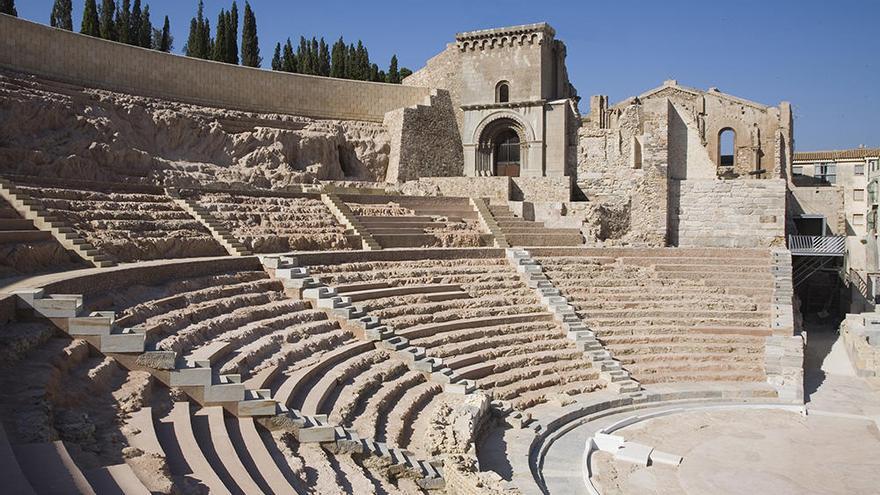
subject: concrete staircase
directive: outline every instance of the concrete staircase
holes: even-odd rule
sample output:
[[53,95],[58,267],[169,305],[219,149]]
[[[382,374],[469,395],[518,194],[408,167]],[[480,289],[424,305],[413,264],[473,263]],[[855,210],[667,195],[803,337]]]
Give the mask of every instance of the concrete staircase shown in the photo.
[[501,232],[510,246],[580,246],[584,244],[584,239],[579,229],[567,228],[548,228],[541,222],[529,221],[515,215],[507,205],[492,205],[488,208]]
[[360,237],[363,249],[368,250],[378,250],[383,248],[373,237],[365,226],[358,220],[345,203],[336,194],[321,194],[321,201],[329,208],[339,222],[356,235]]
[[542,302],[554,315],[566,332],[566,337],[576,345],[600,372],[600,378],[605,381],[608,388],[623,393],[640,391],[640,386],[597,339],[595,333],[591,331],[575,312],[574,308],[546,276],[539,262],[532,258],[528,251],[521,249],[506,249],[507,260],[514,265],[528,285],[535,290]]
[[480,222],[494,237],[494,246],[500,248],[509,248],[510,246],[500,226],[493,216],[492,212],[486,203],[482,198],[477,198],[471,197],[470,202],[476,211],[478,215]]
[[227,251],[231,256],[248,256],[252,254],[245,246],[234,237],[230,231],[226,228],[203,207],[194,199],[188,198],[181,198],[171,195],[174,199],[175,203],[201,223],[211,234]]
[[[97,267],[108,267],[116,264],[109,256],[101,252],[91,244],[84,239],[71,227],[65,222],[51,216],[47,210],[37,201],[24,194],[13,185],[11,181],[0,177],[0,196],[27,221],[31,221],[33,226],[52,236],[65,248]],[[11,235],[20,239],[23,235],[28,237],[39,236],[45,237],[46,234],[23,234],[20,230]],[[18,228],[25,225],[20,222],[9,226]]]

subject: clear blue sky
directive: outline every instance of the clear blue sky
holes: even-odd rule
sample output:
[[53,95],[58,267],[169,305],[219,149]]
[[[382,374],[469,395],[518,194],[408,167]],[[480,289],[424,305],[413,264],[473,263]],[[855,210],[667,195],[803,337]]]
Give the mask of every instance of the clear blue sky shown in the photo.
[[[712,1],[656,0],[578,1],[530,0],[482,1],[478,0],[308,1],[256,0],[250,2],[256,14],[264,66],[269,64],[275,42],[301,35],[364,41],[374,62],[386,67],[392,53],[397,53],[402,66],[418,69],[461,31],[543,21],[555,26],[557,37],[567,43],[569,75],[582,97],[581,112],[587,112],[589,94],[607,94],[615,102],[659,85],[663,80],[673,78],[683,84],[704,89],[714,86],[726,92],[773,106],[784,99],[794,104],[796,150],[808,150],[880,145],[880,0],[742,0]],[[154,23],[158,25],[165,14],[170,16],[176,51],[182,49],[187,36],[189,19],[195,14],[197,0],[142,0],[150,4]],[[20,17],[47,24],[53,0],[20,0],[16,2]],[[219,8],[231,6],[231,0],[206,0],[206,12],[214,26]],[[74,0],[74,28],[79,28],[84,0]]]

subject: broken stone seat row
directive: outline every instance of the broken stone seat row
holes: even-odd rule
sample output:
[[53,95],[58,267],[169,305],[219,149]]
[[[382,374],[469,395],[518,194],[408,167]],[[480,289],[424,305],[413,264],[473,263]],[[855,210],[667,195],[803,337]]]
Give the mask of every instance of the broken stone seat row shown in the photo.
[[[336,288],[328,286],[312,275],[308,267],[298,266],[297,258],[265,256],[261,260],[276,279],[282,280],[286,289],[296,291],[304,298],[312,301],[318,307],[356,329],[356,335],[364,340],[328,353],[310,373],[325,373],[333,367],[342,365],[346,360],[375,348],[387,352],[407,365],[410,370],[424,374],[430,381],[441,385],[444,392],[455,394],[468,394],[477,390],[477,382],[463,376],[439,358],[429,356],[425,348],[410,344],[410,339],[420,337],[429,328],[439,331],[443,328],[468,328],[474,322],[461,320],[425,325],[424,331],[417,328],[397,332],[383,323],[380,318],[368,315],[362,307],[353,303],[371,299],[401,295],[423,294],[428,300],[445,301],[469,297],[456,286],[448,284],[434,284],[426,286],[390,286],[383,282],[341,285]],[[315,411],[322,409],[322,403],[332,394],[329,388],[334,384],[328,383],[311,391],[304,401],[304,410]],[[276,398],[281,402],[291,401],[305,382],[303,377],[292,377],[283,383],[276,393]],[[504,401],[497,401],[508,423],[521,426],[528,421],[528,414],[514,410]]]
[[[72,337],[85,339],[102,352],[113,357],[129,369],[146,369],[167,386],[179,387],[197,402],[219,414],[225,409],[243,420],[256,420],[271,428],[279,427],[294,431],[299,442],[317,442],[345,452],[378,456],[399,471],[406,471],[418,477],[417,483],[426,487],[435,487],[443,483],[439,467],[417,459],[409,451],[388,447],[383,443],[360,437],[352,429],[328,424],[326,415],[307,416],[289,408],[273,399],[268,389],[247,390],[238,375],[215,375],[211,368],[211,362],[226,346],[222,343],[206,346],[189,356],[187,362],[181,362],[173,351],[144,351],[145,334],[131,329],[118,330],[113,327],[113,313],[97,312],[85,317],[77,316],[82,311],[82,296],[55,294],[44,298],[40,289],[15,292],[26,306],[66,330]],[[187,409],[173,418],[175,435],[188,435],[173,440],[179,444],[179,450],[191,451],[188,462],[200,455],[191,448],[198,443],[190,441],[191,427],[183,424],[189,422],[188,403],[182,403],[176,409]],[[228,440],[228,435],[212,435],[212,445]],[[206,471],[203,479],[211,479],[211,473]],[[229,463],[241,463],[230,457]],[[209,470],[208,464],[200,463]]]

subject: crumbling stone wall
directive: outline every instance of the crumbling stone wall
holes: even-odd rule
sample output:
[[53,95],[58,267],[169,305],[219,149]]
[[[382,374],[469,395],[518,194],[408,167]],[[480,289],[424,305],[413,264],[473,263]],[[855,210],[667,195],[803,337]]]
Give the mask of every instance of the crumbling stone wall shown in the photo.
[[389,137],[382,123],[372,122],[325,120],[289,115],[250,113],[182,103],[54,82],[21,73],[0,70],[0,173],[71,179],[184,187],[203,186],[280,189],[296,184],[327,180],[384,180],[389,156]]
[[607,204],[607,210],[618,212],[624,210],[629,212],[629,217],[624,224],[602,226],[601,231],[618,233],[625,228],[626,235],[615,234],[609,238],[632,244],[661,246],[665,245],[667,208],[666,183],[669,139],[668,102],[656,100],[644,104],[634,100],[610,116],[605,113],[607,99],[595,96],[591,101],[591,111],[578,132],[577,194],[582,194],[590,201]]
[[709,246],[714,247],[768,247],[784,244],[786,187],[785,179],[761,180],[726,180],[714,179],[702,180],[693,179],[681,181],[670,179],[670,227],[669,240],[671,244],[683,247]]
[[402,108],[386,113],[384,123],[391,137],[391,150],[385,181],[390,182],[400,182],[425,177],[463,176],[463,161],[461,140],[454,114],[449,92],[442,90],[434,90],[425,104]]

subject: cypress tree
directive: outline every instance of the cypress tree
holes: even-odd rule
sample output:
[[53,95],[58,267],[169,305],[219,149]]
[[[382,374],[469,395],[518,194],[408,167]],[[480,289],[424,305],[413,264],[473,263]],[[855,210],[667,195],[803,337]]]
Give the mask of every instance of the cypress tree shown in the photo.
[[233,0],[232,6],[227,19],[227,33],[226,37],[227,41],[227,45],[226,52],[228,57],[227,61],[232,64],[239,64],[238,43],[238,35],[239,15],[236,1]]
[[312,74],[316,75],[320,75],[320,65],[319,44],[317,40],[313,37],[310,44],[309,49],[309,55],[310,63]]
[[136,43],[143,48],[156,48],[153,44],[153,26],[150,17],[150,9],[149,5],[146,5],[143,10],[140,16],[140,25],[138,29],[138,34],[139,38]]
[[404,67],[400,69],[400,79],[401,83],[402,83],[404,79],[413,73],[413,71],[405,67]]
[[347,49],[344,41],[341,36],[334,44],[332,50],[331,77],[340,78],[345,78],[346,72],[346,57]]
[[345,72],[345,79],[358,79],[359,65],[357,64],[356,51],[354,44],[349,44],[346,51]]
[[[142,46],[142,35],[141,30],[143,13],[140,0],[134,0],[129,18],[129,32],[130,44],[138,46]],[[151,37],[153,35],[151,30],[147,35]]]
[[390,63],[389,70],[387,74],[387,82],[396,84],[400,82],[400,74],[398,68],[398,60],[395,53],[392,57]]
[[200,32],[200,42],[203,48],[203,52],[201,58],[206,59],[210,59],[213,52],[213,47],[214,41],[211,35],[211,29],[209,20],[205,19]]
[[96,0],[86,0],[84,8],[83,17],[81,25],[81,34],[87,35],[95,37],[100,37],[99,19],[96,2]]
[[242,64],[251,67],[260,67],[262,60],[260,56],[257,27],[255,16],[247,0],[245,4],[242,31],[242,42],[241,46],[242,54]]
[[324,76],[330,76],[331,70],[331,63],[330,58],[329,47],[322,36],[319,43],[318,66],[318,71],[319,75]]
[[14,0],[0,0],[0,13],[18,17],[17,11],[14,4]]
[[209,20],[204,17],[204,2],[200,0],[198,5],[197,16],[191,20],[190,31],[189,37],[185,48],[185,52],[187,56],[205,59],[212,59],[214,51]]
[[282,66],[282,70],[289,72],[296,73],[298,70],[297,64],[297,60],[293,50],[292,44],[290,39],[288,38],[283,50]]
[[130,36],[131,20],[130,12],[131,8],[130,4],[130,0],[123,0],[121,8],[117,9],[115,19],[116,40],[122,43],[130,44],[132,40]]
[[301,35],[299,44],[296,51],[297,71],[302,74],[311,74],[309,50],[310,45],[306,39]]
[[71,31],[72,31],[72,0],[55,0],[50,18],[50,26]]
[[379,69],[377,64],[373,63],[370,67],[370,72],[369,81],[376,82],[383,82],[385,81],[380,81],[379,76]]
[[185,55],[192,57],[196,57],[199,52],[200,34],[200,28],[196,18],[191,18],[190,29],[188,38],[184,48]]
[[110,40],[117,40],[117,35],[115,27],[115,2],[112,0],[103,0],[100,12],[100,35],[103,39]]
[[360,80],[369,80],[370,76],[370,65],[368,53],[366,48],[359,39],[356,51],[356,59],[359,67],[358,72]]
[[228,25],[228,17],[225,10],[221,9],[218,18],[216,29],[216,38],[213,47],[213,52],[211,58],[213,60],[221,62],[227,62],[229,57],[226,51],[228,47],[227,41]]
[[173,40],[172,36],[170,34],[170,23],[167,14],[164,19],[163,29],[162,29],[157,48],[159,51],[166,52],[170,52],[172,48]]
[[279,71],[283,68],[282,64],[281,53],[281,46],[280,42],[276,44],[274,54],[272,58],[271,65],[272,70]]

